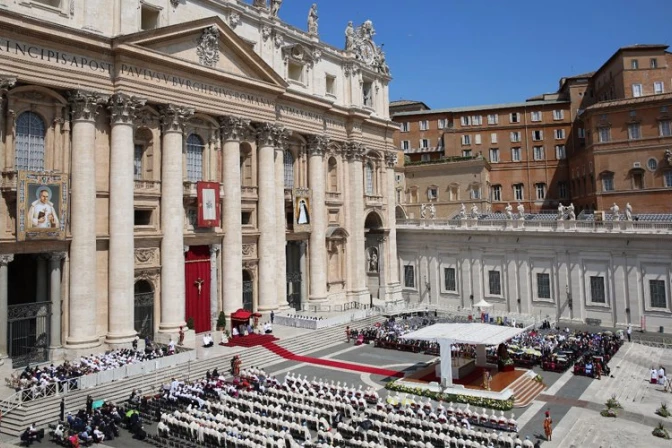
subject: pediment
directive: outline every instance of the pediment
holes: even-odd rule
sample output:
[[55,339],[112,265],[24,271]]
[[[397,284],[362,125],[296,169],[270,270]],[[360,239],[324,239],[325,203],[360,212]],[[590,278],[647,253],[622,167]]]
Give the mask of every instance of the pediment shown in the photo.
[[287,86],[286,82],[260,57],[255,53],[251,45],[238,36],[235,32],[218,17],[214,17],[132,34],[115,39],[114,47],[118,49],[131,47],[152,52],[159,58],[163,57],[182,61],[205,68],[216,70],[228,75],[264,82],[283,88]]

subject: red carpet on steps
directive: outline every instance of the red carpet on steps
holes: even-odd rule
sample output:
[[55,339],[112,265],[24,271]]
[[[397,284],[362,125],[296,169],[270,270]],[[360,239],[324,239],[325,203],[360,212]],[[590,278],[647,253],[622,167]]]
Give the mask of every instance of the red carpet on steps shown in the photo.
[[364,365],[338,361],[334,360],[309,357],[295,354],[280,346],[271,341],[261,344],[267,349],[286,359],[299,362],[332,367],[340,369],[372,374],[388,377],[404,377],[403,372],[373,367]]
[[228,342],[225,344],[220,343],[220,345],[230,347],[251,347],[260,345],[264,345],[266,343],[271,343],[276,340],[279,340],[271,334],[251,334],[247,336],[241,336],[230,338]]

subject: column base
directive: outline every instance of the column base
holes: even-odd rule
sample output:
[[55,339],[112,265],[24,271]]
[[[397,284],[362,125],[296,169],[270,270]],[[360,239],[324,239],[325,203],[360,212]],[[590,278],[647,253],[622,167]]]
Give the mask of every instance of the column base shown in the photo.
[[285,302],[287,303],[281,304],[283,305],[278,306],[278,311],[285,311],[290,309],[291,308],[289,304],[289,303]]
[[[173,333],[178,335],[180,327],[183,327],[184,332],[188,329],[186,323],[187,322],[178,322],[176,323],[160,323],[158,333],[167,334]],[[155,336],[158,337],[158,334]]]
[[85,349],[97,347],[101,346],[101,342],[99,338],[92,339],[88,338],[89,339],[66,338],[65,348],[70,349],[78,350],[79,349]]
[[64,360],[66,351],[62,346],[56,346],[52,347],[49,347],[49,359],[52,361],[57,361]]
[[127,344],[131,343],[135,337],[137,333],[133,330],[132,332],[128,332],[121,334],[107,334],[105,341],[105,343],[112,345],[116,345]]
[[310,296],[309,299],[308,303],[323,303],[327,301],[329,299],[325,296]]

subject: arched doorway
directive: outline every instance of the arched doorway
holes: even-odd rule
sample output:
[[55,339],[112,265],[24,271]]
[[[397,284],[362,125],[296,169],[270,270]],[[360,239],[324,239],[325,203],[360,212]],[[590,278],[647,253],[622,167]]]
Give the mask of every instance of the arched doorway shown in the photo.
[[249,271],[243,269],[242,274],[243,286],[242,290],[243,298],[242,296],[243,309],[248,311],[253,312],[253,303],[254,289],[253,280],[252,276]]
[[134,328],[140,337],[153,336],[154,328],[153,315],[154,317],[154,289],[151,283],[145,280],[140,280],[135,283],[134,288]]
[[366,216],[365,222],[366,242],[365,240],[366,262],[367,284],[370,295],[375,298],[380,298],[380,294],[381,286],[384,286],[384,277],[383,273],[384,267],[383,261],[385,252],[383,222],[381,217],[377,212],[373,211]]

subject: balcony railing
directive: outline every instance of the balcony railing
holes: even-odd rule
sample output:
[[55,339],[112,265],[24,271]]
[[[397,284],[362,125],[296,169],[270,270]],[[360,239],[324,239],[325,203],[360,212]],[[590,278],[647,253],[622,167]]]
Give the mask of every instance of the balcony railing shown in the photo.
[[367,205],[379,205],[383,203],[383,196],[381,195],[365,195],[365,201]]
[[337,192],[327,192],[326,191],[325,196],[327,202],[342,202],[342,197],[341,193]]
[[254,186],[241,186],[241,197],[245,199],[257,199],[258,197],[258,187]]
[[157,195],[160,194],[161,186],[161,182],[153,180],[134,180],[134,189],[136,193],[155,194]]

